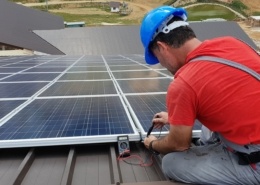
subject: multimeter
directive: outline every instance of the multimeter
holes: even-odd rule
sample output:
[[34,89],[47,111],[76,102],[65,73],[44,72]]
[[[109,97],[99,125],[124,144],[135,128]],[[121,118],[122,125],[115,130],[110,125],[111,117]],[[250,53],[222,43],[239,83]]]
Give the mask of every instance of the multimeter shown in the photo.
[[125,136],[118,136],[117,138],[118,142],[118,146],[119,156],[121,157],[125,157],[130,155],[130,150],[129,139],[127,135],[123,135]]

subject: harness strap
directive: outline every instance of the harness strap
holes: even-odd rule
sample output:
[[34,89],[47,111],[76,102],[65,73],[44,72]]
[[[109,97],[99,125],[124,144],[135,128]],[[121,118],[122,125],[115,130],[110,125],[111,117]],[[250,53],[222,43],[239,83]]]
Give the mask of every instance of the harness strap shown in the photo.
[[210,56],[200,56],[195,58],[191,60],[190,61],[190,62],[203,61],[201,60],[206,61],[215,62],[227,65],[241,70],[251,75],[256,78],[256,79],[260,81],[260,74],[259,74],[255,71],[242,64],[229,60],[222,58]]

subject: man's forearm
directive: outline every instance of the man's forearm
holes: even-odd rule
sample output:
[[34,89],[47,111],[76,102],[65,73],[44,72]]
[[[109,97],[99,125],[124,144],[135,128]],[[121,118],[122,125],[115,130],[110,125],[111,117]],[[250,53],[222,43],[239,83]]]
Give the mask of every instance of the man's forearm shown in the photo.
[[153,150],[154,150],[162,154],[166,154],[172,152],[179,151],[183,151],[188,149],[190,147],[186,146],[178,146],[178,144],[173,141],[170,142],[169,137],[169,135],[166,135],[166,136],[160,139],[156,140],[153,141],[152,146]]

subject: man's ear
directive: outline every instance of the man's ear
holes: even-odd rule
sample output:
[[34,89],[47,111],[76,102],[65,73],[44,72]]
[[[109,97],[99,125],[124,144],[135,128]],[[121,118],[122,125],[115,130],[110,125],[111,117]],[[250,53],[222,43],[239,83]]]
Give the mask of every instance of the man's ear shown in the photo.
[[163,51],[167,49],[168,46],[165,42],[157,41],[157,44],[159,51]]

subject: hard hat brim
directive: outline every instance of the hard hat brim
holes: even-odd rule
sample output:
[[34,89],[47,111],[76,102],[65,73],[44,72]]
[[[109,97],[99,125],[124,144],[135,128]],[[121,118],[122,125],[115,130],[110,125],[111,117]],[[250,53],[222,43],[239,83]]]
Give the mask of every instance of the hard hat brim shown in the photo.
[[149,49],[148,47],[146,48],[145,49],[145,60],[147,64],[152,65],[160,63],[159,62],[159,61]]

